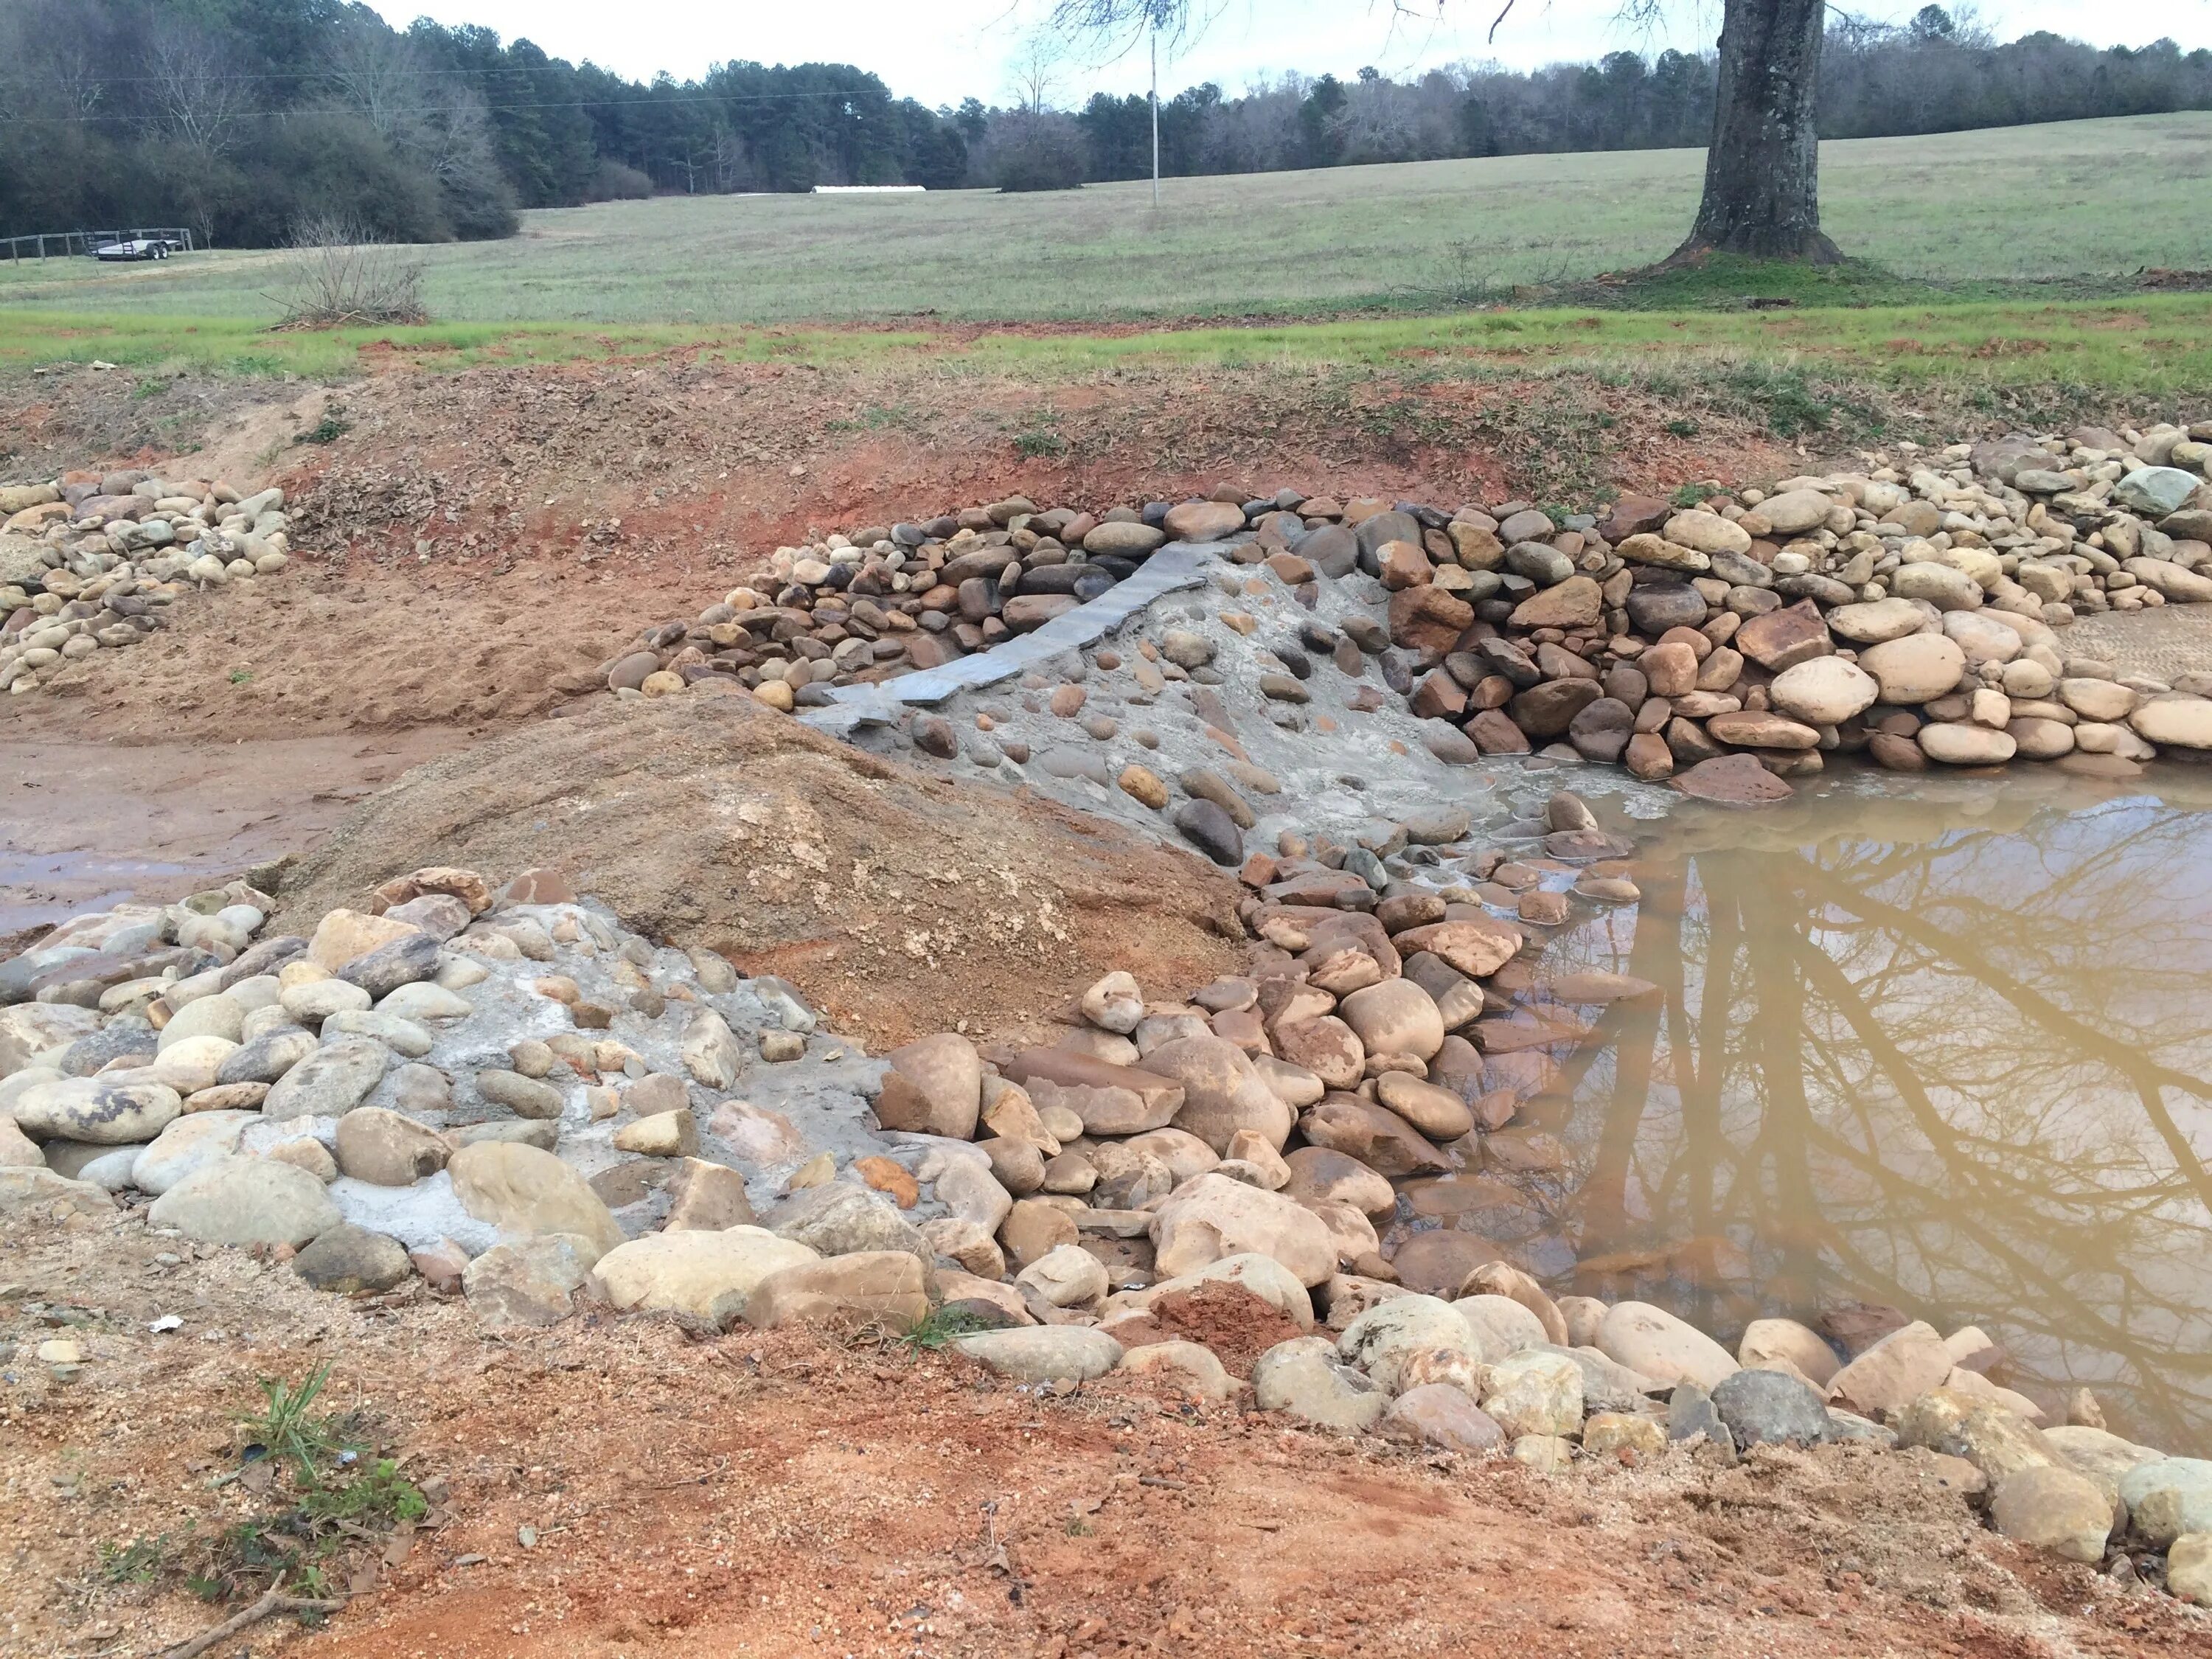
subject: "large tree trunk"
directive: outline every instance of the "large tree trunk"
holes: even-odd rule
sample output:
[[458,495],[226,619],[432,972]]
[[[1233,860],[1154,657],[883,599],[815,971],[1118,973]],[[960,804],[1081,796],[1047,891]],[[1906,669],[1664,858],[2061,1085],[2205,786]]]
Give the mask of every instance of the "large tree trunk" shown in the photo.
[[1837,263],[1843,256],[1820,228],[1815,111],[1818,70],[1826,9],[1825,0],[1727,0],[1719,47],[1716,118],[1699,213],[1691,235],[1669,263],[1711,250],[1750,256]]

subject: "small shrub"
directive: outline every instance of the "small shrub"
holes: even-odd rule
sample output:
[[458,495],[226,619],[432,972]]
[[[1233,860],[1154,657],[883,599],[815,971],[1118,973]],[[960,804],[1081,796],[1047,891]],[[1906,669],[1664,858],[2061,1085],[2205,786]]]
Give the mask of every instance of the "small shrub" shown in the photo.
[[903,1340],[908,1346],[916,1352],[940,1350],[958,1336],[974,1334],[988,1328],[982,1322],[964,1310],[939,1307],[907,1333]]
[[1018,458],[1029,459],[1057,457],[1066,453],[1068,447],[1066,441],[1057,434],[1045,430],[1039,429],[1024,432],[1017,435],[1013,441],[1013,448]]
[[337,416],[326,413],[315,426],[295,437],[295,445],[327,445],[334,442],[350,428],[349,423]]
[[285,310],[279,327],[301,328],[422,324],[428,319],[420,295],[423,266],[398,246],[374,237],[354,222],[339,216],[319,216],[301,222],[289,243],[279,289],[271,295]]

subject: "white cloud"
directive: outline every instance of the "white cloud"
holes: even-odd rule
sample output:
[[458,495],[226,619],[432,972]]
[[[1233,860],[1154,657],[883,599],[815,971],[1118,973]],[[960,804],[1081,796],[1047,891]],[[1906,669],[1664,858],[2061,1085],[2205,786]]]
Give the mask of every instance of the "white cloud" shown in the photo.
[[[690,79],[720,59],[848,62],[876,73],[896,93],[936,106],[971,95],[1004,102],[1012,84],[1006,65],[1024,28],[1048,9],[1048,0],[817,0],[807,4],[713,4],[705,0],[374,0],[376,9],[398,26],[423,11],[444,22],[485,24],[509,39],[526,36],[555,56],[593,61],[640,80],[662,70]],[[1716,0],[1680,0],[1665,28],[1649,37],[1622,31],[1616,0],[1519,0],[1492,43],[1487,37],[1498,0],[1217,0],[1218,14],[1204,34],[1161,68],[1164,91],[1211,79],[1234,93],[1258,77],[1293,70],[1349,75],[1365,64],[1395,75],[1468,59],[1495,58],[1515,67],[1593,57],[1616,47],[1702,49],[1717,38],[1720,8]],[[2173,38],[2185,47],[2212,46],[2212,5],[2173,6],[2168,0],[2105,0],[2092,9],[2074,0],[2018,0],[1981,6],[1982,17],[2002,39],[2043,28],[2106,46]],[[1059,94],[1077,101],[1092,90],[1137,91],[1147,82],[1141,50],[1116,63],[1069,64]],[[1911,16],[1925,0],[1861,0],[1854,13],[1896,21]]]

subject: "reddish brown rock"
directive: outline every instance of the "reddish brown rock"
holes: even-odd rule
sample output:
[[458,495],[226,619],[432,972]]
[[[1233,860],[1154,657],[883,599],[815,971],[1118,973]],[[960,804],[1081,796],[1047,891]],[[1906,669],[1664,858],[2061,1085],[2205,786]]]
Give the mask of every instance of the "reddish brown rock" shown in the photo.
[[1460,635],[1474,620],[1473,607],[1447,591],[1430,583],[1406,588],[1393,595],[1388,605],[1389,632],[1393,643],[1407,649],[1448,652],[1456,645]]
[[1741,806],[1763,805],[1790,799],[1793,791],[1752,756],[1739,754],[1724,756],[1698,763],[1674,780],[1674,787],[1692,798],[1719,805]]
[[1744,621],[1732,640],[1733,647],[1774,674],[1817,656],[1831,653],[1833,648],[1827,625],[1814,605],[1808,600]]

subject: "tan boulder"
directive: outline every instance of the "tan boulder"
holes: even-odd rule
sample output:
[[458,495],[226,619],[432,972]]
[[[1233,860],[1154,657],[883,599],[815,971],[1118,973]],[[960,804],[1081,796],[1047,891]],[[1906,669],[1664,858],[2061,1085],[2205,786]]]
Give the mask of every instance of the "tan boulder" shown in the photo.
[[1796,1321],[1782,1318],[1768,1318],[1750,1321],[1740,1342],[1737,1357],[1742,1366],[1753,1367],[1771,1360],[1784,1360],[1815,1386],[1825,1388],[1833,1378],[1842,1364],[1832,1349],[1818,1334]]
[[342,908],[327,912],[317,927],[309,942],[308,959],[333,975],[356,960],[395,941],[416,935],[420,930],[406,923]]
[[884,1128],[966,1139],[972,1137],[981,1109],[981,1062],[975,1045],[955,1033],[939,1033],[892,1049],[874,1110]]
[[519,1237],[555,1234],[574,1234],[593,1249],[592,1260],[623,1242],[621,1230],[608,1209],[579,1173],[554,1154],[518,1142],[478,1141],[453,1152],[447,1167],[457,1198],[469,1215]]
[[899,1333],[909,1330],[928,1317],[931,1275],[919,1257],[907,1251],[863,1251],[785,1267],[762,1278],[745,1301],[744,1316],[748,1323],[762,1329],[796,1323],[880,1323]]
[[1210,1172],[1180,1187],[1155,1210],[1151,1227],[1158,1273],[1167,1277],[1189,1273],[1228,1256],[1254,1252],[1274,1259],[1309,1287],[1326,1282],[1337,1269],[1336,1253],[1325,1224],[1310,1211],[1291,1199]]
[[1224,1039],[1208,1035],[1180,1038],[1159,1045],[1145,1056],[1146,1068],[1181,1085],[1185,1095],[1173,1125],[1195,1136],[1218,1153],[1224,1152],[1231,1139],[1240,1131],[1253,1130],[1279,1150],[1295,1123],[1295,1114],[1259,1076],[1244,1051]]
[[1716,1341],[1674,1316],[1645,1303],[1626,1301],[1612,1305],[1601,1325],[1595,1346],[1608,1358],[1659,1382],[1686,1381],[1709,1391],[1741,1367]]
[[643,1310],[680,1313],[720,1329],[743,1314],[749,1297],[763,1279],[781,1269],[820,1260],[813,1249],[755,1226],[741,1225],[723,1230],[665,1231],[620,1244],[600,1257],[592,1271],[596,1293],[620,1311]]
[[1897,1412],[1930,1390],[1940,1388],[1953,1369],[1953,1358],[1933,1327],[1916,1321],[1886,1335],[1835,1372],[1830,1381],[1833,1403],[1864,1416]]

